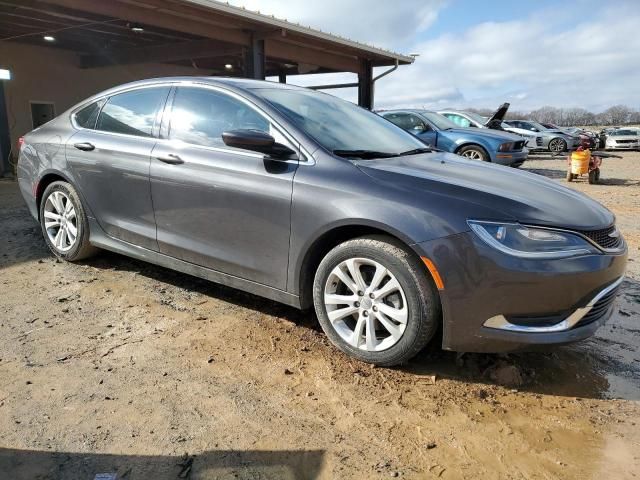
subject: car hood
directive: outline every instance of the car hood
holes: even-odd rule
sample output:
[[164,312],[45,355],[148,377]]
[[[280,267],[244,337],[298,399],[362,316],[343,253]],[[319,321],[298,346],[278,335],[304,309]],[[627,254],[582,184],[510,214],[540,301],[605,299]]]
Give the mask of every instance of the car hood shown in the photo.
[[470,135],[483,137],[505,142],[523,140],[520,136],[504,131],[487,129],[483,129],[468,127],[470,128],[454,128],[443,130],[443,133],[451,133],[457,135],[463,135],[468,136]]
[[565,136],[565,137],[578,138],[578,136],[566,131],[555,129],[550,129],[543,132],[548,134]]
[[468,212],[457,212],[463,215],[470,215],[481,210],[486,220],[515,221],[526,224],[557,227],[578,230],[594,230],[608,227],[616,221],[614,215],[606,208],[586,195],[563,186],[542,176],[512,168],[465,159],[442,151],[424,154],[375,160],[359,160],[354,162],[362,172],[379,181],[388,183],[399,189],[413,191],[416,201],[437,202],[442,205],[452,205],[451,210],[459,210],[461,201],[469,205]]
[[640,137],[640,133],[636,135],[608,135],[607,139],[620,140],[628,139],[631,140],[638,140]]

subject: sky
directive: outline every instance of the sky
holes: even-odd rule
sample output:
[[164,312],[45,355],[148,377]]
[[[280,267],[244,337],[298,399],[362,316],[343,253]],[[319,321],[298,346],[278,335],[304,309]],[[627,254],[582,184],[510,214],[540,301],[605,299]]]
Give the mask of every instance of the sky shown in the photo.
[[[420,54],[412,66],[404,66],[377,82],[375,93],[376,108],[404,107],[447,108],[495,108],[506,100],[512,104],[511,109],[525,111],[548,105],[559,107],[582,107],[597,112],[617,103],[640,109],[640,0],[483,0],[325,0],[321,1],[263,0],[230,0],[231,4],[255,10],[404,54]],[[317,84],[350,82],[355,80],[354,74],[323,74],[288,77],[288,82],[306,86]],[[355,88],[329,91],[354,102],[358,98]]]

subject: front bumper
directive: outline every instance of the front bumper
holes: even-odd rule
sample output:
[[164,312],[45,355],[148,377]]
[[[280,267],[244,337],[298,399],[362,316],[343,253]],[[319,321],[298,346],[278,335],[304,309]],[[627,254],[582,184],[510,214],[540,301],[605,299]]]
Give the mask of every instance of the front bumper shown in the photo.
[[[546,260],[532,260],[505,255],[484,244],[471,231],[416,245],[420,252],[434,263],[443,280],[444,289],[440,291],[443,313],[443,348],[462,352],[504,352],[532,349],[537,346],[568,343],[590,337],[611,315],[613,300],[605,306],[597,305],[599,294],[622,279],[626,265],[627,254],[626,249],[619,254],[596,254],[564,259]],[[538,327],[543,326],[552,328],[533,330],[522,327]],[[595,315],[586,317],[591,309]]]
[[640,144],[637,142],[633,142],[635,143],[606,143],[604,147],[608,150],[634,150],[640,148]]
[[494,152],[492,156],[492,162],[507,166],[517,164],[515,165],[520,165],[527,159],[528,155],[528,149],[524,148],[520,151],[500,152]]

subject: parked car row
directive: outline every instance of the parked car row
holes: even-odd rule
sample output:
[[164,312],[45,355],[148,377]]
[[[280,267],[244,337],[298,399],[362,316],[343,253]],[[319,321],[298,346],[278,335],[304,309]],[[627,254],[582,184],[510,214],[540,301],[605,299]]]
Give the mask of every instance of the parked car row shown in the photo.
[[[107,90],[84,101],[24,136],[18,157],[18,182],[29,211],[40,225],[44,240],[55,256],[74,263],[106,249],[305,309],[314,308],[322,329],[337,348],[360,360],[386,366],[406,362],[434,339],[445,349],[463,352],[508,352],[537,345],[562,344],[588,338],[610,317],[627,263],[627,247],[610,211],[586,196],[539,175],[474,160],[514,164],[526,158],[525,138],[511,133],[484,128],[461,128],[437,113],[419,110],[397,110],[377,115],[331,95],[289,85],[245,79],[182,77],[137,82]],[[467,157],[436,150],[440,147]]]
[[444,116],[436,112],[424,110],[393,110],[381,113],[383,117],[389,120],[396,125],[413,134],[430,146],[474,160],[485,161],[512,166],[519,166],[527,159],[528,151],[524,146],[526,141],[519,137],[510,133],[490,130],[475,130],[471,128],[460,127]]

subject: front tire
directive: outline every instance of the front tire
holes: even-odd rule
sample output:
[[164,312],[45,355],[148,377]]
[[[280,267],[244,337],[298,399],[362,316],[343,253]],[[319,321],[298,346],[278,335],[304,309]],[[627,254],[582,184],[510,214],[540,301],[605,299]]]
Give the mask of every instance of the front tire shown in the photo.
[[560,138],[553,138],[549,143],[548,148],[551,153],[561,153],[567,150],[567,143],[564,139]]
[[440,323],[441,311],[439,297],[431,278],[417,257],[404,246],[390,238],[379,236],[352,239],[339,245],[329,252],[321,262],[316,272],[313,288],[314,305],[321,327],[332,343],[345,353],[360,360],[382,366],[392,366],[406,362],[424,348],[435,334]]
[[461,156],[472,160],[487,161],[487,162],[491,161],[489,156],[485,149],[478,145],[468,145],[461,148],[457,153],[457,154]]
[[52,182],[45,190],[40,205],[40,221],[45,241],[50,249],[58,258],[72,262],[78,261],[90,257],[98,250],[89,243],[89,227],[87,217],[77,192],[71,184],[63,181]]

